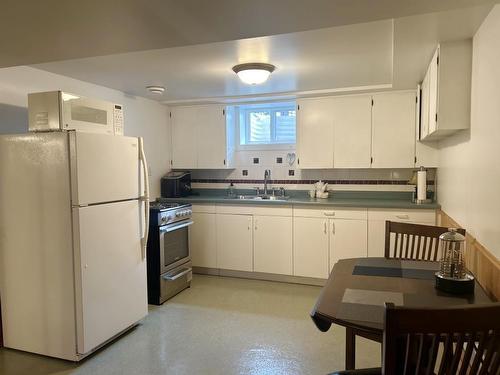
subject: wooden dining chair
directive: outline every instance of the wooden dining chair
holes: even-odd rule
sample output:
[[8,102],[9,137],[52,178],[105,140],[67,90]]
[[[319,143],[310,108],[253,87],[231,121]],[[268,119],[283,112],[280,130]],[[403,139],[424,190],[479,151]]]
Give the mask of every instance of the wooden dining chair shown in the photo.
[[500,303],[496,303],[485,305],[470,305],[437,309],[397,307],[390,303],[385,303],[385,311],[382,368],[340,371],[331,375],[370,375],[375,374],[394,375],[398,374],[416,375],[427,374],[450,375],[459,374],[498,375],[500,371]]
[[[449,228],[444,227],[405,223],[398,222],[386,221],[385,246],[385,257],[401,259],[434,261],[438,260],[438,252],[439,236],[444,233],[449,231]],[[458,232],[465,236],[465,229],[457,229]]]

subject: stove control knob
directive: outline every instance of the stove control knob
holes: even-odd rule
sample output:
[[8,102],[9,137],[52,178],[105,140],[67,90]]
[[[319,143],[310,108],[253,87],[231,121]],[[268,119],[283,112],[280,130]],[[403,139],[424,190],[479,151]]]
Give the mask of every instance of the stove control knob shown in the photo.
[[180,217],[181,216],[181,212],[176,212],[175,215],[176,217]]

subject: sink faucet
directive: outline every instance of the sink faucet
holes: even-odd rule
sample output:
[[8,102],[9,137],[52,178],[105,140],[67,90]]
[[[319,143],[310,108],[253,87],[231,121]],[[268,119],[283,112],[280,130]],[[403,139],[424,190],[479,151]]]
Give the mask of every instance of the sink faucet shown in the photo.
[[264,195],[267,195],[268,193],[267,187],[269,179],[271,178],[271,171],[269,170],[265,170],[264,177]]

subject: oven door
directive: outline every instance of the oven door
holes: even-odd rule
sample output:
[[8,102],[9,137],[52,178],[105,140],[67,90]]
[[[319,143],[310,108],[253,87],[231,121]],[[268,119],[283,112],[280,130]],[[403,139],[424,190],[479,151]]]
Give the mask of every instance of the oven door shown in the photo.
[[188,234],[189,226],[193,224],[193,220],[187,220],[179,222],[171,224],[165,225],[159,228],[160,242],[160,271],[162,274],[190,260],[191,259],[189,247],[189,238]]

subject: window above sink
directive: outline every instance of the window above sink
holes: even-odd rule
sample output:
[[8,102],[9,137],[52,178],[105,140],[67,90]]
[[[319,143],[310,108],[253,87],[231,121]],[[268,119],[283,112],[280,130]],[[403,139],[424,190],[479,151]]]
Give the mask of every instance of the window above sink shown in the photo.
[[296,102],[274,102],[272,103],[264,103],[240,105],[235,107],[237,114],[236,118],[238,122],[239,142],[240,149],[271,149],[294,148],[296,141]]

